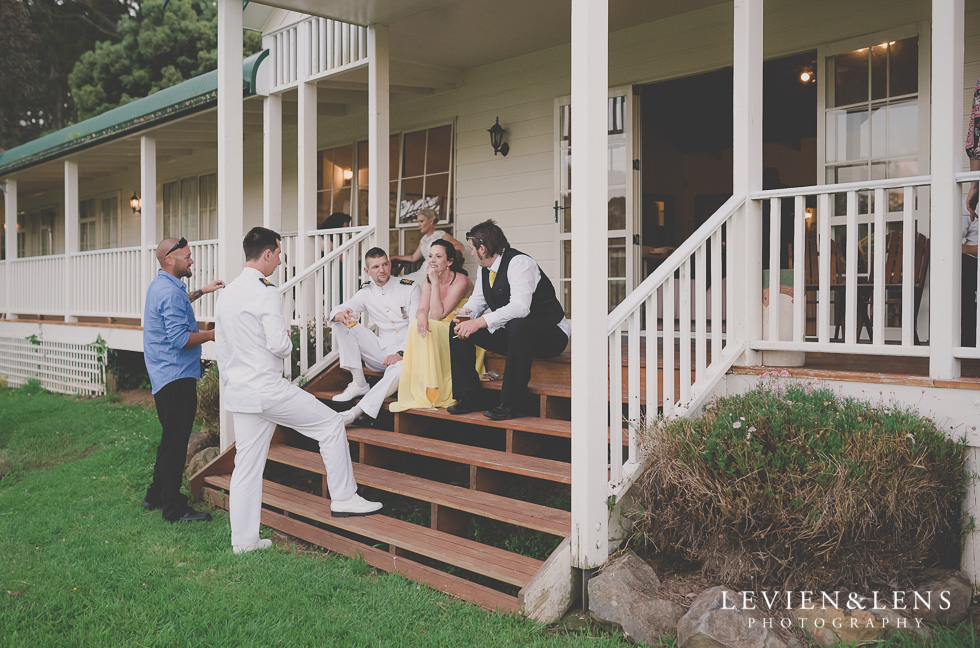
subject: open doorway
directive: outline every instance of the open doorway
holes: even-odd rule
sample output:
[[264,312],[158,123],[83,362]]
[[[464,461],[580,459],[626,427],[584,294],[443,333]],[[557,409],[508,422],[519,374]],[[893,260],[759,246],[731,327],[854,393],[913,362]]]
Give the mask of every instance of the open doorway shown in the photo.
[[[640,270],[642,278],[648,275],[732,195],[733,155],[732,108],[733,73],[730,67],[713,72],[635,87],[641,97],[639,125],[641,133],[641,219],[639,240],[642,244]],[[817,182],[817,119],[816,52],[807,52],[764,62],[763,164],[765,189],[809,185]]]

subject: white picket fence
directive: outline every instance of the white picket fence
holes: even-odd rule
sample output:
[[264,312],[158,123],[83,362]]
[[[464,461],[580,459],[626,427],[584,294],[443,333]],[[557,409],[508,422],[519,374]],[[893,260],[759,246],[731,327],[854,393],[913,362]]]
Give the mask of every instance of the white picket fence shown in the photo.
[[10,277],[9,281],[10,291],[7,302],[7,311],[13,313],[40,315],[63,315],[65,311],[65,255],[52,255],[7,261],[6,264]]
[[144,291],[142,267],[143,257],[140,246],[115,249],[84,252],[69,257],[71,267],[70,286],[72,297],[72,315],[84,316],[141,318]]

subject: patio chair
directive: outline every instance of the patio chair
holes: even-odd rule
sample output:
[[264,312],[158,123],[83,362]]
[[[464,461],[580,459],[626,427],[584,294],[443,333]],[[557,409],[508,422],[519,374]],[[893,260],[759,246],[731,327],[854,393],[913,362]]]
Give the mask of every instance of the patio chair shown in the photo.
[[[885,276],[885,299],[884,306],[887,315],[889,306],[894,305],[901,307],[902,302],[904,236],[902,231],[892,231],[886,237]],[[914,308],[913,321],[914,342],[917,346],[920,342],[917,330],[917,319],[927,276],[930,258],[929,238],[918,232],[915,237],[915,245],[913,265],[913,304]],[[858,338],[863,329],[867,329],[869,339],[873,339],[871,318],[874,280],[874,269],[873,264],[867,282],[860,283],[858,287],[859,302],[858,317],[859,315]]]

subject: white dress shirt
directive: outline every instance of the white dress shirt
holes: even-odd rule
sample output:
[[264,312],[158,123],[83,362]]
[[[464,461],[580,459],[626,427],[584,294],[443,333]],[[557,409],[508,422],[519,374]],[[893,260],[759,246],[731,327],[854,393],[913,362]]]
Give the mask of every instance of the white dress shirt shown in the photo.
[[244,413],[259,413],[289,396],[290,383],[283,377],[283,359],[290,356],[292,347],[282,309],[282,302],[278,289],[266,280],[259,270],[247,266],[238,277],[219,293],[216,308],[216,324],[215,337],[220,379],[224,388],[223,404],[228,411]]
[[377,327],[380,344],[389,354],[403,350],[409,327],[415,320],[415,314],[418,309],[421,293],[420,285],[414,281],[391,277],[383,286],[379,286],[372,281],[361,288],[350,299],[336,307],[328,314],[331,321],[337,314],[349,308],[357,315],[366,312]]
[[[498,272],[502,261],[502,255],[498,255],[489,268],[479,267],[474,287],[474,291],[466,303],[466,308],[470,309],[472,319],[482,315],[487,324],[488,331],[492,333],[506,325],[510,320],[527,317],[529,313],[533,294],[541,277],[541,272],[536,262],[527,254],[518,254],[511,259],[507,272],[507,277],[510,287],[510,302],[494,311],[485,312],[487,304],[482,291],[482,273],[490,271]],[[570,339],[570,324],[564,316],[557,326]]]

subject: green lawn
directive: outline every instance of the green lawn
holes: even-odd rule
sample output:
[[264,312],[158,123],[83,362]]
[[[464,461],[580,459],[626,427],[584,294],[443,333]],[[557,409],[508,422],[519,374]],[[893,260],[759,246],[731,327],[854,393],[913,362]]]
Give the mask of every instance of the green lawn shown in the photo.
[[550,630],[521,618],[489,613],[399,577],[376,572],[362,562],[339,557],[291,553],[281,548],[235,557],[230,550],[228,514],[218,510],[211,524],[170,524],[141,508],[160,430],[155,414],[138,407],[125,407],[103,399],[82,401],[30,389],[0,389],[0,461],[11,460],[12,472],[0,481],[0,640],[4,646],[563,646],[624,646],[624,640]]

